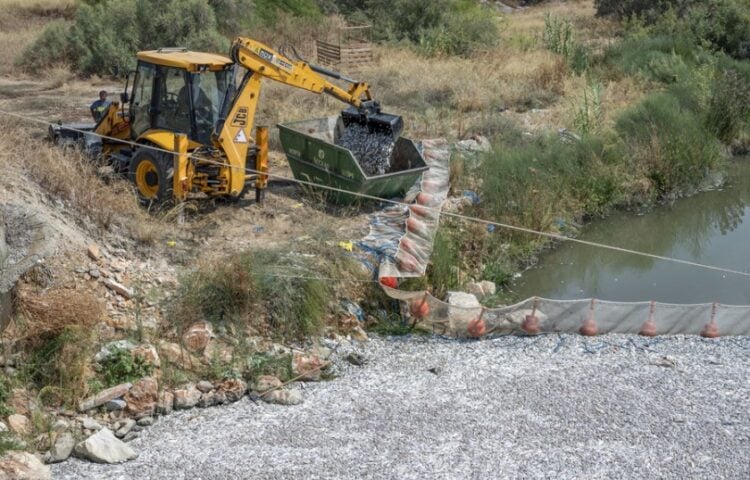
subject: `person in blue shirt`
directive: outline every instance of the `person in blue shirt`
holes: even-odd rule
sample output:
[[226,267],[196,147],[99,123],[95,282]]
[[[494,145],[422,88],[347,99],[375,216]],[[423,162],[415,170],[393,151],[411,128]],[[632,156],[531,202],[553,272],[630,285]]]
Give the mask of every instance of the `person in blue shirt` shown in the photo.
[[107,111],[109,107],[111,102],[107,100],[107,92],[103,90],[99,92],[99,99],[91,104],[90,109],[94,121],[98,123],[100,119],[104,116]]

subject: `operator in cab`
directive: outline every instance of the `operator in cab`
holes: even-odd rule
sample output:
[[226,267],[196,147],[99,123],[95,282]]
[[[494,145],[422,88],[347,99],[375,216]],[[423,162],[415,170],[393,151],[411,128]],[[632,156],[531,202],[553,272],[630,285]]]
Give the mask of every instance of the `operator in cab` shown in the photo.
[[99,92],[99,99],[92,103],[90,107],[91,114],[94,121],[98,123],[100,119],[104,116],[110,106],[111,102],[107,100],[107,92],[103,90]]

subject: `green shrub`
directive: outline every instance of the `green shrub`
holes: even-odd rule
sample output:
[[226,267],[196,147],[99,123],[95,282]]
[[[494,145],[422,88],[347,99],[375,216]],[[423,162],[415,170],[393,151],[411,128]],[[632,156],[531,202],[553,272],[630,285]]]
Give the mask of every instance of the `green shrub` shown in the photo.
[[261,354],[247,358],[247,368],[245,372],[247,380],[252,381],[263,375],[270,375],[279,378],[282,382],[287,381],[293,378],[292,363],[292,355],[283,355]]
[[14,412],[7,406],[7,402],[10,397],[10,386],[6,378],[0,376],[0,417],[6,417]]
[[94,332],[90,329],[83,327],[66,327],[61,333],[42,339],[31,349],[26,363],[21,372],[21,376],[38,388],[43,389],[48,386],[56,387],[61,394],[68,403],[76,401],[88,392],[87,375],[89,360],[93,348]]
[[266,300],[269,321],[274,334],[281,337],[294,338],[303,338],[319,333],[323,325],[331,292],[329,287],[324,281],[313,278],[283,278],[270,273],[260,276],[261,293]]
[[[33,71],[44,67],[50,63],[61,62],[70,64],[76,71],[87,74],[110,74],[127,71],[135,66],[135,53],[140,50],[177,46],[210,51],[225,51],[228,47],[228,41],[220,35],[214,10],[202,0],[108,0],[93,4],[81,4],[77,10],[73,24],[67,28],[62,24],[53,22],[21,56],[19,64]],[[44,62],[36,56],[43,51]]]
[[637,18],[647,26],[652,35],[679,35],[690,34],[696,44],[710,49],[722,51],[736,58],[743,59],[750,58],[750,3],[746,0],[659,0],[655,1],[643,0],[596,0],[598,15],[613,15],[622,19]]
[[367,23],[373,25],[373,33],[376,40],[407,41],[417,44],[419,51],[426,55],[467,55],[477,50],[485,50],[495,45],[499,35],[499,27],[493,10],[479,5],[471,0],[370,0],[360,1],[336,0],[336,10],[344,14],[354,23]]
[[205,320],[215,324],[226,324],[243,320],[255,306],[260,294],[257,280],[253,274],[255,259],[251,253],[239,253],[215,266],[201,268],[181,279],[175,302],[172,309],[172,318],[182,328],[199,321]]
[[129,350],[116,348],[100,364],[101,367],[100,374],[103,380],[103,387],[106,388],[128,382],[132,382],[147,376],[151,375],[154,367],[143,358],[133,356]]
[[[249,325],[257,329],[270,328],[272,335],[285,338],[299,338],[318,333],[323,324],[331,291],[330,283],[316,278],[331,275],[323,268],[313,264],[307,257],[288,255],[278,251],[256,251],[239,253],[222,260],[220,265],[207,265],[181,278],[178,292],[170,307],[170,318],[180,331],[196,321],[205,320],[222,327],[235,329],[237,334],[243,334]],[[328,269],[345,268],[331,261]]]
[[464,7],[454,9],[455,11],[447,15],[439,25],[419,30],[418,43],[421,51],[428,55],[446,54],[451,55],[467,55],[473,52],[492,48],[496,44],[499,33],[496,20],[486,11],[479,7],[469,8]]
[[441,297],[447,293],[447,291],[457,289],[460,285],[460,279],[458,273],[459,258],[458,243],[452,234],[445,228],[439,228],[435,237],[432,252],[426,274],[434,295]]
[[600,129],[603,119],[603,113],[601,95],[601,84],[597,83],[592,83],[584,88],[580,101],[575,107],[574,125],[578,133],[582,135],[587,135],[595,133]]
[[686,20],[691,31],[700,42],[712,49],[722,51],[735,58],[742,59],[750,59],[750,3],[746,0],[708,0],[695,5],[686,13]]
[[616,123],[616,130],[629,151],[629,156],[633,165],[644,173],[652,182],[658,195],[662,196],[687,186],[695,185],[720,164],[721,157],[717,140],[706,127],[700,115],[684,107],[676,97],[667,93],[659,93],[647,97],[643,102],[621,114]]
[[20,441],[14,437],[13,433],[7,432],[0,432],[0,456],[3,456],[6,452],[11,451],[16,451],[23,450],[27,447]]
[[542,38],[546,48],[553,53],[561,55],[567,59],[572,54],[574,47],[574,42],[572,24],[570,21],[556,17],[547,12],[544,17],[545,25]]
[[690,77],[693,68],[711,62],[710,56],[700,51],[698,47],[690,37],[682,35],[659,35],[651,37],[630,37],[606,50],[604,60],[605,64],[627,75],[633,75],[638,74],[650,79],[665,83],[673,83]]
[[577,42],[574,35],[572,24],[569,20],[559,18],[548,13],[544,17],[545,25],[542,36],[542,40],[547,50],[553,53],[561,55],[572,70],[579,75],[585,72],[589,66],[589,52],[587,48]]
[[595,6],[597,10],[597,14],[601,16],[614,16],[618,18],[624,19],[636,16],[640,16],[650,21],[654,21],[667,11],[671,9],[681,9],[691,4],[698,2],[700,0],[595,0]]
[[728,70],[722,72],[718,72],[714,84],[709,102],[706,120],[707,127],[721,140],[726,143],[732,143],[747,126],[750,119],[750,84],[747,78],[742,76],[736,70]]

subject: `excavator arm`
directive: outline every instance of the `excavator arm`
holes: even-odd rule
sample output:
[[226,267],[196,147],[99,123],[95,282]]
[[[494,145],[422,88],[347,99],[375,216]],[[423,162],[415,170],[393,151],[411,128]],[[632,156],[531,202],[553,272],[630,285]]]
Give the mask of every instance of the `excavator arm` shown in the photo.
[[[260,92],[261,80],[267,78],[291,86],[319,94],[328,94],[352,106],[341,112],[344,126],[357,124],[367,127],[370,132],[391,136],[395,139],[403,129],[402,117],[381,112],[380,105],[373,98],[368,84],[350,79],[331,71],[307,63],[301,60],[293,61],[259,42],[245,37],[238,37],[232,44],[231,57],[235,64],[242,66],[248,72],[225,110],[226,114],[218,126],[215,144],[225,152],[230,165],[226,172],[229,182],[229,193],[233,196],[238,196],[245,186],[245,172],[248,155],[250,134]],[[324,76],[345,81],[350,85],[345,89],[327,80]],[[257,161],[262,158],[257,156],[254,170],[262,173],[268,167]],[[256,188],[265,188],[265,179],[262,174],[256,177]],[[265,146],[257,145],[262,150]]]

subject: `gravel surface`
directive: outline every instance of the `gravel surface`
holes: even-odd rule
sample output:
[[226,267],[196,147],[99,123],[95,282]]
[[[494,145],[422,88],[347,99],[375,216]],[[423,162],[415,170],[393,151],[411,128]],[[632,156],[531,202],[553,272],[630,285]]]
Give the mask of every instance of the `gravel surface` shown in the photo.
[[[53,466],[54,479],[217,479],[376,478],[381,479],[597,478],[750,478],[750,336],[707,340],[697,337],[662,337],[654,339],[617,335],[588,338],[557,334],[531,338],[503,337],[492,340],[464,342],[427,338],[374,339],[357,349],[370,360],[362,368],[338,362],[339,377],[333,381],[304,384],[305,403],[294,407],[254,404],[247,398],[228,407],[189,410],[161,419],[130,444],[140,452],[139,458],[123,465],[97,465],[76,460]],[[342,346],[337,352],[343,358],[349,351]]]

